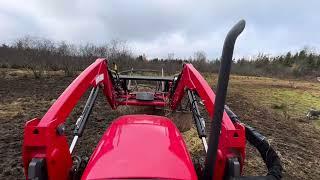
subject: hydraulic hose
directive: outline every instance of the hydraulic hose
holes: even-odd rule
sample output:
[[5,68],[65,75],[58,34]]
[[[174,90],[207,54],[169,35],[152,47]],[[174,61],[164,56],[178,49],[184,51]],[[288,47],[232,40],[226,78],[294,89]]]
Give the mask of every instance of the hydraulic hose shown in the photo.
[[[243,123],[242,123],[245,127],[246,137],[247,141],[256,148],[259,152],[263,160],[267,167],[268,171],[267,175],[265,176],[240,177],[236,177],[233,179],[259,179],[280,180],[282,177],[282,170],[283,170],[279,156],[263,135],[261,134],[253,128]],[[225,110],[228,115],[233,123],[241,123],[241,122],[237,115],[226,105],[225,106]]]

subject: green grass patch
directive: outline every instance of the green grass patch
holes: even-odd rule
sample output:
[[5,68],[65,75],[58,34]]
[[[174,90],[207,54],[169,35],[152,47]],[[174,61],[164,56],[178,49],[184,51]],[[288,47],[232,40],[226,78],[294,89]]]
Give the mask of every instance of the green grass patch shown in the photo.
[[[306,117],[307,112],[312,108],[315,109],[320,110],[320,82],[313,82],[298,80],[287,80],[271,78],[262,77],[242,76],[238,76],[232,75],[230,79],[228,93],[233,93],[238,94],[256,104],[256,105],[265,107],[288,118],[297,118]],[[209,74],[205,74],[204,76],[210,85],[216,84],[217,79],[216,75]],[[320,128],[320,119],[313,122]]]
[[320,109],[320,97],[313,94],[312,91],[307,91],[291,89],[275,88],[258,88],[256,89],[251,89],[251,91],[255,91],[254,94],[254,98],[258,100],[262,105],[265,105],[275,110],[282,111],[288,111],[291,115],[299,117],[304,116],[305,116],[308,111],[311,108]]

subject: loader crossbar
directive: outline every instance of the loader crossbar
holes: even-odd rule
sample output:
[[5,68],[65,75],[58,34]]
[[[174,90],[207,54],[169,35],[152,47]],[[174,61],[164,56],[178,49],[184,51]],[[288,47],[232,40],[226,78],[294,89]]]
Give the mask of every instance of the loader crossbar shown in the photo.
[[158,77],[142,76],[135,76],[123,75],[119,75],[119,79],[128,80],[138,80],[153,81],[162,81],[171,82],[173,81],[173,77]]

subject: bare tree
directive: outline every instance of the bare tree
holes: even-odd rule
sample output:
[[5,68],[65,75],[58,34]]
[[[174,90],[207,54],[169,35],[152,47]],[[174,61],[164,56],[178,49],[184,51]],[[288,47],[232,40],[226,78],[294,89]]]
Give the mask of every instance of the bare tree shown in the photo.
[[174,60],[174,53],[168,53],[167,59],[170,60]]
[[203,51],[198,51],[194,53],[194,60],[197,61],[202,62],[206,62],[207,58],[206,53]]

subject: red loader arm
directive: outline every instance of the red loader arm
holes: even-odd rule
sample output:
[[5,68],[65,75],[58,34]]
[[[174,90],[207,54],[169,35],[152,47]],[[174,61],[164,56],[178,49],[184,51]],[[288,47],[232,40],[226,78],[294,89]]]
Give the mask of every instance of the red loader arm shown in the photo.
[[[219,142],[216,165],[214,170],[215,174],[214,179],[222,179],[225,173],[225,168],[227,164],[228,159],[236,158],[240,160],[241,170],[242,168],[245,156],[245,148],[246,144],[245,131],[244,127],[240,124],[233,124],[228,115],[224,111],[222,122],[221,132]],[[186,90],[196,91],[202,100],[210,117],[212,118],[214,110],[215,94],[210,87],[206,81],[196,69],[190,64],[185,64],[181,74],[177,81],[176,87],[172,96],[171,105],[172,109],[175,109],[180,102],[184,95]]]
[[68,87],[51,107],[41,120],[36,118],[27,122],[25,126],[23,148],[22,152],[23,154],[23,163],[26,177],[28,177],[28,168],[30,163],[34,158],[33,166],[39,161],[39,165],[46,167],[47,171],[46,176],[52,179],[68,179],[72,163],[71,156],[69,150],[69,145],[63,132],[64,130],[64,122],[74,107],[89,87],[93,87],[101,85],[105,95],[112,108],[115,108],[115,103],[111,78],[107,66],[107,61],[104,59],[97,59],[94,63],[84,70]]

